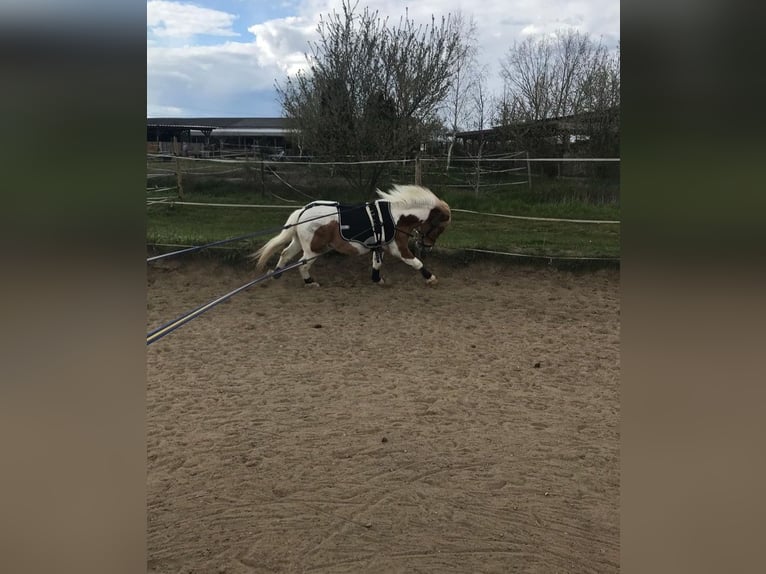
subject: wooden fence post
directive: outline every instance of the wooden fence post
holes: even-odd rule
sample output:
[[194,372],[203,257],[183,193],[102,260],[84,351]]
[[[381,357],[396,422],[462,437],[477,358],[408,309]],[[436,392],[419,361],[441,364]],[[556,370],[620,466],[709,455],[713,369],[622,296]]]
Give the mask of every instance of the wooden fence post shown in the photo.
[[266,197],[264,196],[266,195],[265,176],[264,161],[265,160],[261,159],[260,164],[261,187],[261,189],[262,196]]
[[475,185],[475,190],[474,188],[475,197],[479,196],[480,185],[481,175],[481,161],[483,149],[484,142],[480,140],[476,161],[476,165],[475,178],[476,176]]
[[526,161],[527,165],[528,183],[529,189],[531,192],[532,188],[532,182],[531,173],[530,160],[528,151],[526,151]]
[[420,186],[422,183],[422,168],[420,156],[418,155],[415,159],[415,184]]
[[173,151],[175,156],[176,174],[178,193],[178,197],[183,200],[184,197],[181,166],[179,154],[177,137],[175,135],[173,138]]

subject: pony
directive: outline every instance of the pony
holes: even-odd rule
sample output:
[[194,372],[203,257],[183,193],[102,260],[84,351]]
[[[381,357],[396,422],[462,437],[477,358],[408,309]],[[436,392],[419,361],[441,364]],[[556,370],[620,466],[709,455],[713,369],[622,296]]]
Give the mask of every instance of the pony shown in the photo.
[[272,256],[285,244],[272,275],[275,279],[281,275],[280,269],[301,251],[304,264],[299,267],[305,286],[319,286],[311,276],[310,269],[317,256],[331,249],[343,254],[356,255],[373,252],[371,278],[374,283],[384,284],[380,271],[384,252],[388,253],[421,273],[428,287],[437,284],[437,279],[410,250],[409,239],[415,236],[417,251],[429,252],[452,219],[449,205],[425,187],[412,185],[395,185],[388,191],[375,190],[379,199],[364,204],[346,205],[330,201],[314,201],[292,212],[280,232],[250,256],[257,261],[256,268],[262,270]]

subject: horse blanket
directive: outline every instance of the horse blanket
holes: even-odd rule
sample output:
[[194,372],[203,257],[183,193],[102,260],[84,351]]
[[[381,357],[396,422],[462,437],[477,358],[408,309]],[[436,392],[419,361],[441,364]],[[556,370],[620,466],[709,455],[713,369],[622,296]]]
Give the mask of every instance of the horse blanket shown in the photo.
[[368,248],[376,248],[388,244],[393,240],[395,232],[395,225],[390,208],[390,201],[378,200],[360,205],[337,204],[341,235],[346,241],[358,243]]

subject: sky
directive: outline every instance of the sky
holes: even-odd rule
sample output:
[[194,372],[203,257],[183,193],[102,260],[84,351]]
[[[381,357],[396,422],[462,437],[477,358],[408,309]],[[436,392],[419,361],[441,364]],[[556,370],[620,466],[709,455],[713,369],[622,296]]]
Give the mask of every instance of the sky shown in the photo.
[[[320,15],[340,10],[341,0],[148,0],[147,5],[147,117],[277,117],[282,114],[274,86],[305,66],[309,42],[317,38],[316,29]],[[574,29],[588,34],[612,49],[620,39],[620,0],[460,0],[359,0],[358,11],[365,6],[396,23],[406,13],[418,23],[430,24],[432,14],[436,19],[459,12],[474,19],[478,33],[479,64],[487,67],[489,93],[501,92],[500,62],[514,42],[533,36],[551,34],[560,29]]]

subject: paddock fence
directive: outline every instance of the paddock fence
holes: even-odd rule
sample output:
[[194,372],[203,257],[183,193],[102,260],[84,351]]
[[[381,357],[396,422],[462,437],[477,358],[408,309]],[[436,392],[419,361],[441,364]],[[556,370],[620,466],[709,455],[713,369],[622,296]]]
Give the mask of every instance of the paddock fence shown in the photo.
[[440,196],[446,193],[463,193],[475,196],[506,196],[523,193],[548,194],[566,189],[573,199],[602,203],[619,202],[619,158],[530,158],[525,151],[502,155],[475,157],[425,157],[390,160],[346,161],[330,162],[285,156],[281,159],[259,159],[241,156],[202,158],[165,154],[147,154],[147,188],[156,192],[173,190],[179,198],[183,198],[185,190],[239,189],[273,199],[296,200],[336,197],[358,201],[370,196],[369,182],[374,180],[381,189],[392,184],[418,183],[427,186]]
[[[393,160],[345,161],[326,162],[310,158],[285,157],[270,159],[237,156],[205,158],[155,153],[148,154],[146,200],[149,208],[165,205],[199,208],[219,208],[269,211],[294,208],[314,200],[322,199],[353,203],[367,201],[375,197],[368,181],[377,181],[376,187],[384,189],[393,184],[421,183],[450,202],[457,217],[483,217],[486,221],[515,220],[517,225],[529,224],[529,239],[518,243],[518,249],[502,252],[493,249],[491,245],[477,245],[476,253],[502,253],[523,258],[597,260],[619,261],[618,257],[589,257],[602,254],[589,248],[587,233],[574,235],[569,229],[565,232],[574,238],[572,246],[553,254],[546,244],[562,231],[552,226],[594,226],[606,228],[599,241],[607,234],[619,241],[619,222],[616,218],[558,217],[539,217],[509,211],[508,206],[526,202],[545,201],[619,205],[619,158],[531,158],[525,151],[508,154],[473,157],[424,157]],[[461,209],[461,197],[479,198],[483,206],[492,206],[483,210]],[[157,243],[154,247],[171,248],[186,248],[192,245]]]

